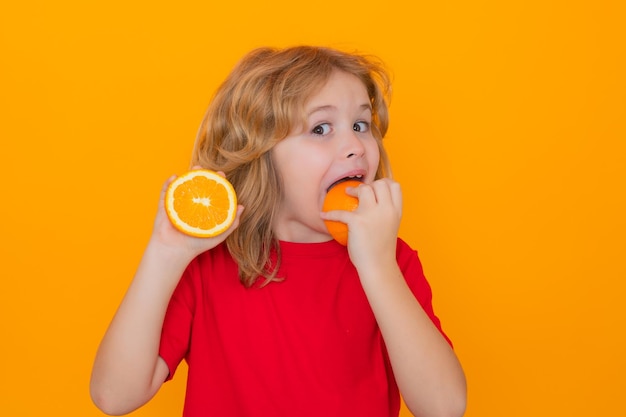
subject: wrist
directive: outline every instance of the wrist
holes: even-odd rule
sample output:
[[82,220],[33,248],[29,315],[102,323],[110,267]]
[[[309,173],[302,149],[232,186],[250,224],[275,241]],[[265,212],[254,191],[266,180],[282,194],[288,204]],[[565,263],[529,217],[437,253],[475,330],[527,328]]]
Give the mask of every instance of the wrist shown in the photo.
[[154,262],[170,267],[185,267],[198,255],[187,247],[176,245],[170,245],[156,239],[151,239],[148,243],[144,255],[144,257],[148,258]]
[[392,277],[403,276],[395,258],[396,257],[372,257],[367,262],[363,262],[357,266],[355,265],[360,278],[362,282],[365,281],[387,280]]

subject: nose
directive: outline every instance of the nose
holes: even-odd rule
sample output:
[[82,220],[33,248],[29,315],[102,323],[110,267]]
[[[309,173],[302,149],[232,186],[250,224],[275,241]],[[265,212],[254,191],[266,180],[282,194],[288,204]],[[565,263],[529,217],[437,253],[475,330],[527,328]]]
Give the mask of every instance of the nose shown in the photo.
[[355,158],[362,157],[365,153],[365,148],[361,139],[357,135],[355,131],[351,130],[343,136],[341,144],[341,152],[340,154],[346,158]]

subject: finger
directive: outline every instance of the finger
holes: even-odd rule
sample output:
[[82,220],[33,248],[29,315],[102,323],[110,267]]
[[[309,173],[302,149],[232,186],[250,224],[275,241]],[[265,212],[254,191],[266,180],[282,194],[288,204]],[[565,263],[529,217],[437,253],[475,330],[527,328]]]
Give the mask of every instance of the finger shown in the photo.
[[365,184],[361,184],[357,186],[349,186],[345,188],[345,190],[346,194],[347,194],[354,197],[358,197],[358,188],[359,188]]
[[394,207],[398,207],[401,212],[403,203],[402,190],[400,184],[397,182],[393,181],[390,185],[391,197]]
[[390,197],[389,185],[387,179],[379,179],[370,184],[366,185],[365,184],[359,187],[358,194],[359,201],[365,205],[376,204],[381,203],[379,202],[389,201]]
[[239,224],[241,219],[242,213],[244,210],[244,206],[238,204],[237,209],[236,216],[233,222],[227,231],[230,234]]
[[320,212],[320,215],[323,220],[336,221],[344,223],[348,223],[352,215],[352,212],[343,210],[333,210],[325,212]]
[[387,179],[376,180],[372,185],[376,199],[378,203],[391,201],[391,193],[390,186],[391,180]]
[[362,184],[357,187],[349,187],[345,190],[354,189],[349,194],[359,199],[359,207],[363,204],[367,205],[373,202],[375,203],[376,199],[374,191],[371,184]]
[[163,183],[160,195],[161,200],[164,200],[167,189],[169,186],[177,177],[176,175],[172,175]]

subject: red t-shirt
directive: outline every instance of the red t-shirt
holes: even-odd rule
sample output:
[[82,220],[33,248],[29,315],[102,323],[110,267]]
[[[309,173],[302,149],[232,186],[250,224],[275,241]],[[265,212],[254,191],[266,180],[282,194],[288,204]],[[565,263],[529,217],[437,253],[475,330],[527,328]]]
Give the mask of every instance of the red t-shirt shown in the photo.
[[[171,379],[180,361],[185,359],[189,367],[184,417],[271,416],[342,416],[399,416],[400,398],[380,332],[346,248],[333,241],[321,243],[309,244],[281,242],[282,262],[278,275],[285,280],[246,288],[238,281],[237,267],[224,244],[204,253],[190,263],[171,299],[163,326],[160,355],[168,365]],[[410,288],[437,328],[442,329],[432,309],[430,288],[425,278],[416,252],[398,238],[397,260]]]

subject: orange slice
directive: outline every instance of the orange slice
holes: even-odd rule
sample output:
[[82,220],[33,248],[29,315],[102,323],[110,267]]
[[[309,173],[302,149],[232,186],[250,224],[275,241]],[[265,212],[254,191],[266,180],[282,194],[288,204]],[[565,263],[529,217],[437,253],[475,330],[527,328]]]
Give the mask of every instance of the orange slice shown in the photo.
[[212,237],[218,235],[228,229],[236,217],[237,201],[235,190],[229,181],[214,171],[203,169],[196,169],[188,172],[178,177],[167,187],[165,197],[165,210],[171,222],[177,229],[186,234],[198,237]]
[[[323,211],[340,210],[354,211],[358,205],[358,198],[348,195],[345,191],[347,187],[357,187],[362,183],[355,180],[347,180],[334,186],[328,191],[323,204]],[[347,245],[348,235],[348,228],[345,223],[337,221],[324,220],[326,226],[330,234],[336,241],[345,246]]]

